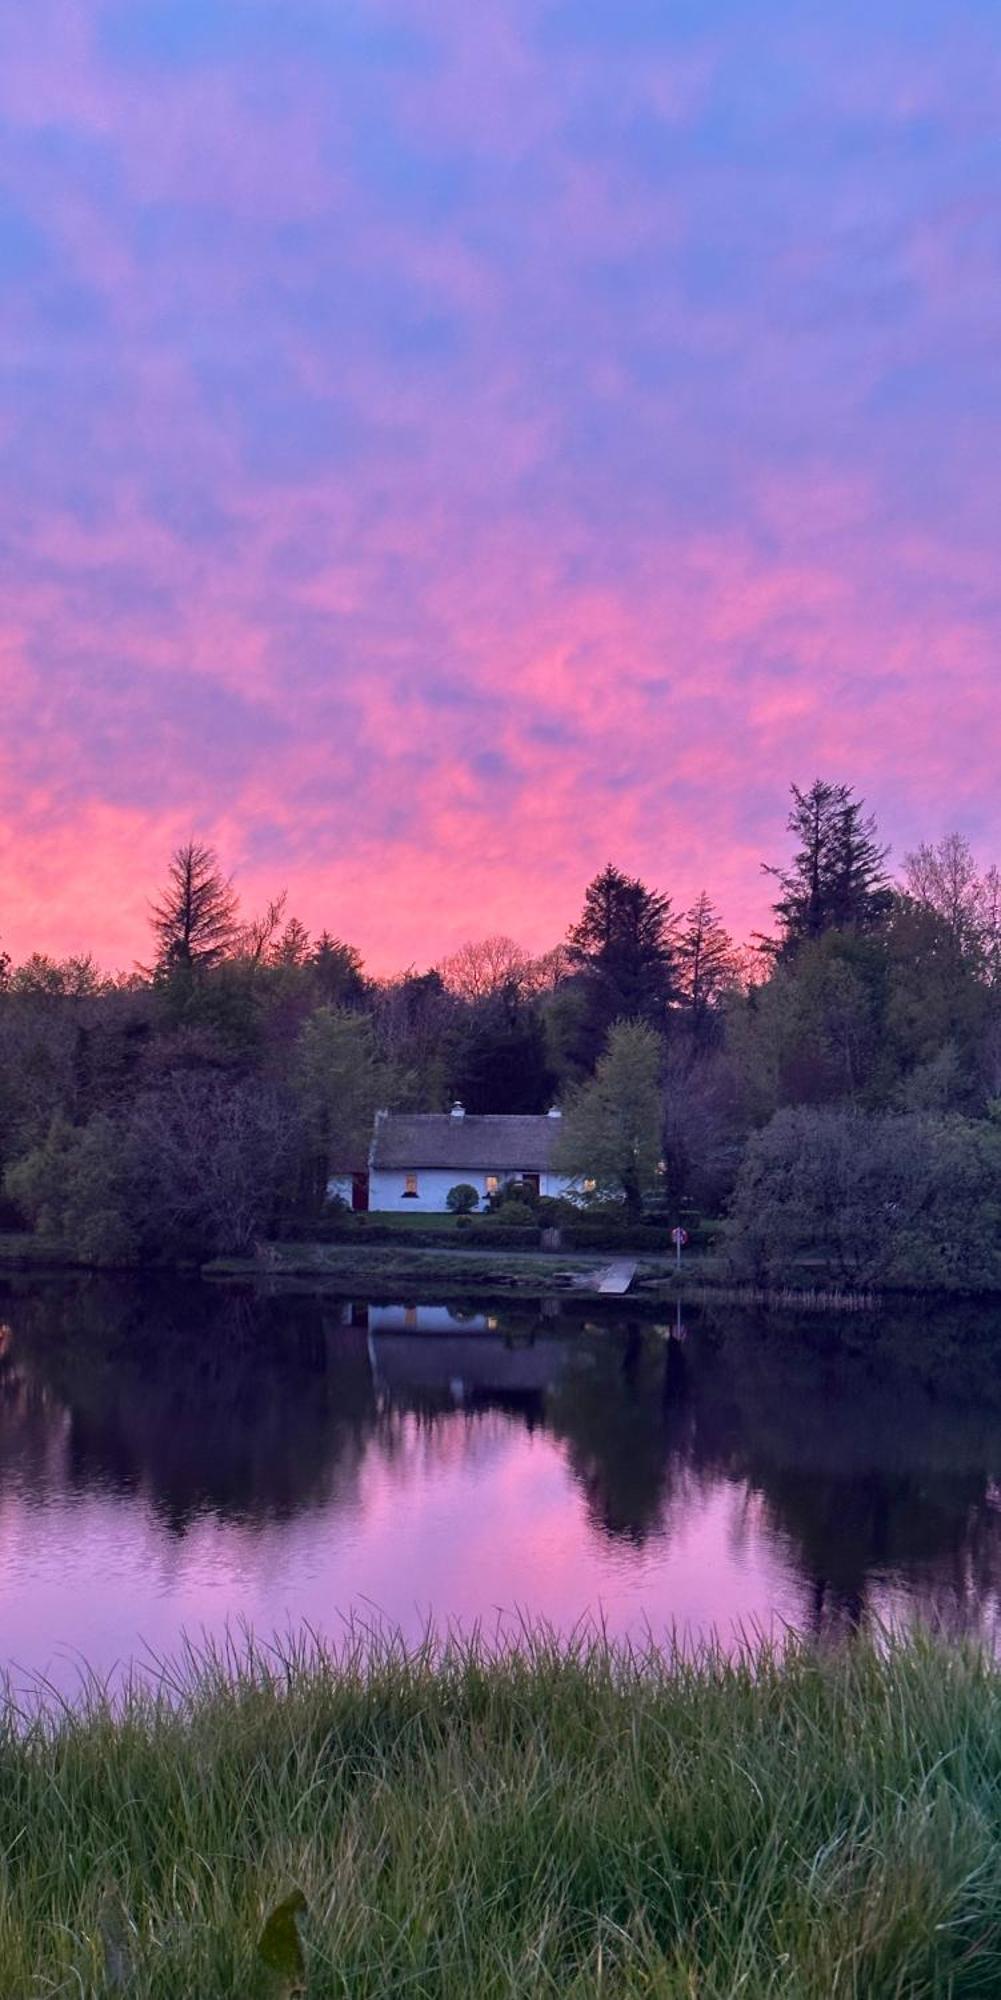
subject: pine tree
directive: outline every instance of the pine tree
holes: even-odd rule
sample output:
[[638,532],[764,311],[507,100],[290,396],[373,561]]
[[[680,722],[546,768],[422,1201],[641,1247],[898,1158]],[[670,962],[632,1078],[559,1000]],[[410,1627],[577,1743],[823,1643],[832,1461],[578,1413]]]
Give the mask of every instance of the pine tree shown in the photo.
[[850,786],[816,780],[807,792],[791,786],[793,804],[786,824],[800,844],[788,869],[765,865],[765,872],[777,878],[782,894],[773,907],[783,932],[776,949],[785,957],[792,956],[801,944],[834,929],[860,932],[874,929],[889,914],[893,901],[884,866],[888,850],[878,844],[874,816],[865,812],[864,801],[855,799]]
[[361,1006],[366,996],[366,984],[361,956],[355,948],[324,930],[317,939],[308,962],[312,968],[316,988],[324,1004],[348,1007]]
[[302,922],[294,914],[287,921],[272,947],[269,955],[271,963],[276,967],[291,968],[302,968],[310,957],[311,945],[309,934]]
[[609,864],[588,886],[581,918],[568,935],[568,956],[571,968],[584,977],[589,988],[588,1033],[592,1043],[591,1062],[595,1058],[614,1019],[642,1020],[658,1028],[665,1027],[668,1006],[675,994],[675,922],[669,900]]
[[157,943],[157,971],[163,974],[183,969],[190,971],[209,969],[229,953],[237,937],[237,900],[230,882],[222,874],[213,848],[191,841],[175,851],[169,866],[168,881],[160,900],[152,906],[150,921]]
[[708,1040],[714,1011],[723,992],[736,983],[739,969],[738,954],[707,893],[704,889],[685,915],[677,944],[677,970],[679,998],[697,1041]]

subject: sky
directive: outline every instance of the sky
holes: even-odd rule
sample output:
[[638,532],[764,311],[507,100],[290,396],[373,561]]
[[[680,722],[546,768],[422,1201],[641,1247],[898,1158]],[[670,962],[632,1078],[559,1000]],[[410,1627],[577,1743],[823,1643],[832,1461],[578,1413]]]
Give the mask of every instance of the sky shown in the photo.
[[1001,0],[489,0],[33,0],[0,8],[0,942],[14,955],[83,951],[123,968],[147,954],[146,910],[173,847],[192,836],[214,843],[251,909],[282,888],[306,925],[351,939],[374,971],[431,963],[465,939],[501,930],[540,950],[564,934],[590,877],[609,859],[685,903],[706,885],[739,935],[763,923],[770,895],[759,863],[783,858],[789,782],[847,780],[873,805],[895,854],[958,826],[985,861],[1001,850],[998,701],[1001,648]]

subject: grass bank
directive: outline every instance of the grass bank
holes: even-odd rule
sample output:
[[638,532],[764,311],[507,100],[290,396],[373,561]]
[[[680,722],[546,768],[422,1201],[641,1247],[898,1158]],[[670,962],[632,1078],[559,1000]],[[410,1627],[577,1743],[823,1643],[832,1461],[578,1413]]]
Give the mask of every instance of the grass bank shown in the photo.
[[573,1279],[586,1280],[618,1259],[635,1260],[638,1267],[629,1296],[643,1296],[651,1302],[674,1297],[696,1278],[704,1286],[713,1282],[709,1258],[690,1259],[679,1274],[672,1258],[655,1259],[617,1250],[565,1252],[465,1248],[443,1243],[441,1248],[416,1247],[409,1244],[349,1245],[286,1242],[269,1245],[266,1258],[220,1257],[202,1267],[202,1275],[211,1279],[244,1279],[378,1300],[419,1293],[436,1300],[480,1294],[495,1299],[508,1292],[539,1297],[573,1295]]
[[864,1644],[827,1656],[800,1650],[741,1663],[623,1655],[588,1640],[566,1647],[536,1636],[493,1658],[476,1648],[324,1656],[316,1650],[189,1664],[164,1698],[135,1692],[115,1714],[96,1696],[83,1713],[8,1722],[0,1750],[0,1995],[109,1993],[205,2000],[283,1990],[255,1952],[265,1913],[292,1890],[302,1890],[306,1992],[362,2000],[513,2000],[513,1996],[664,1996],[664,2000],[839,2000],[839,1996],[989,1996],[1001,1992],[1001,1677],[977,1656],[920,1642],[881,1654]]

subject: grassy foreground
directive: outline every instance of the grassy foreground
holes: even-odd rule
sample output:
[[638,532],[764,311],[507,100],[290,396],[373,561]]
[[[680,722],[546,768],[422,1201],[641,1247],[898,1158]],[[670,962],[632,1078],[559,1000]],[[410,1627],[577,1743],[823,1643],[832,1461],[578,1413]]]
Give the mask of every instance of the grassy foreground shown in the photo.
[[881,1655],[864,1644],[822,1656],[803,1649],[731,1664],[710,1653],[695,1661],[619,1654],[590,1639],[565,1647],[538,1635],[498,1654],[454,1644],[409,1655],[392,1643],[326,1658],[314,1647],[188,1662],[158,1697],[136,1691],[114,1713],[98,1694],[78,1713],[8,1718],[0,1748],[0,1993],[12,1996],[113,1993],[201,2000],[289,1990],[255,1951],[266,1912],[295,1887],[306,1896],[301,1931],[308,1994],[446,2000],[532,1995],[677,1996],[677,2000],[998,1995],[1001,1990],[1001,1677],[981,1657],[920,1642]]

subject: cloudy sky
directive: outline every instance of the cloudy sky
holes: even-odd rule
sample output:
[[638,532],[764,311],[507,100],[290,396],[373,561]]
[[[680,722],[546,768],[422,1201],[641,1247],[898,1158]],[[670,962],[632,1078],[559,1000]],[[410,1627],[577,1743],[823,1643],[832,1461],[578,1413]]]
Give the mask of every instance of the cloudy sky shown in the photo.
[[609,857],[683,900],[707,883],[739,931],[760,923],[768,899],[758,862],[781,856],[788,781],[845,777],[874,804],[895,851],[959,825],[986,859],[1001,846],[998,703],[1001,638],[1001,36],[994,0],[383,0],[22,0],[0,9],[0,936],[12,952],[92,948],[110,965],[143,955],[146,900],[172,846],[194,832],[216,843],[251,904],[282,885],[303,920],[353,939],[376,969],[432,960],[465,937],[500,929],[542,948],[564,931],[588,877]]

